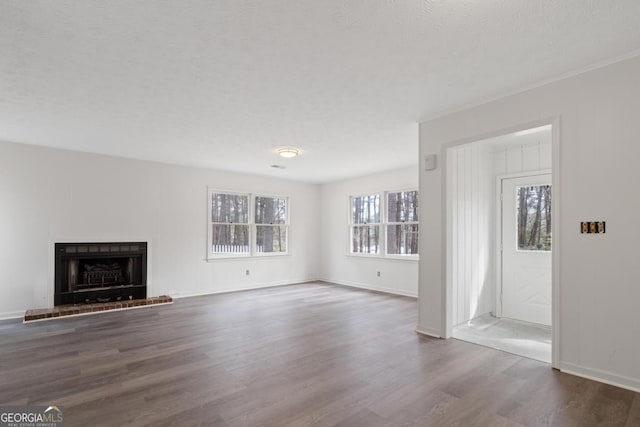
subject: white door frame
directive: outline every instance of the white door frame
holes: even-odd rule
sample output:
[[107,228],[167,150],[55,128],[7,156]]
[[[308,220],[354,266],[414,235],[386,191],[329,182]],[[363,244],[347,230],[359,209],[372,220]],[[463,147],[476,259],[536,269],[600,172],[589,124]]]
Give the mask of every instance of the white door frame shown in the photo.
[[451,338],[453,329],[452,266],[452,223],[449,219],[452,213],[452,199],[451,194],[448,190],[448,161],[447,156],[449,149],[462,145],[546,125],[552,125],[552,183],[555,201],[552,205],[552,230],[554,250],[552,254],[552,368],[560,369],[561,348],[560,325],[560,292],[561,274],[560,263],[562,246],[560,233],[561,221],[561,206],[562,202],[560,173],[561,133],[561,116],[554,117],[516,124],[505,128],[474,135],[460,140],[442,144],[440,153],[443,159],[442,185],[443,243],[442,251],[445,255],[445,262],[443,267],[444,279],[442,283],[442,329],[439,335],[444,338]]
[[[498,175],[496,178],[496,236],[496,251],[495,298],[495,317],[502,317],[502,255],[501,242],[502,244],[502,216],[502,199],[500,196],[502,193],[502,180],[507,179],[529,177],[544,175],[551,175],[553,181],[553,176],[552,171],[548,169],[543,170],[505,174]],[[552,211],[553,216],[553,205],[556,201],[553,196]],[[552,227],[555,220],[552,215]]]

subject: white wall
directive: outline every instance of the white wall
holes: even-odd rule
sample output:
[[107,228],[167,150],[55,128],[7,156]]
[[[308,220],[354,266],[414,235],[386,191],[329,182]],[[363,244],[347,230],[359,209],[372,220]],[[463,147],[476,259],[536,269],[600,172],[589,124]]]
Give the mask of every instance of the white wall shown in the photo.
[[492,153],[494,184],[496,176],[501,175],[529,172],[535,172],[543,170],[551,170],[551,150],[550,131],[549,138],[545,137],[543,142],[532,144],[519,144],[515,141],[511,143],[503,149],[497,150]]
[[[561,369],[640,391],[640,338],[637,327],[640,322],[640,298],[638,249],[640,230],[636,225],[640,204],[636,187],[640,179],[640,170],[637,165],[640,154],[640,58],[635,58],[420,124],[420,159],[430,152],[444,156],[446,145],[480,139],[500,131],[509,132],[558,119],[554,132],[554,174],[555,222],[558,232],[554,234],[554,276],[560,290],[555,302],[559,317],[554,325],[560,337],[553,351]],[[419,173],[422,205],[419,318],[418,330],[442,336],[445,327],[444,296],[446,290],[444,216],[445,197],[443,183],[446,165],[438,170]],[[607,233],[603,235],[580,235],[578,223],[585,220],[607,220]]]
[[[403,260],[380,257],[348,255],[349,230],[348,226],[349,196],[391,190],[416,189],[418,184],[418,171],[416,166],[404,168],[321,185],[321,200],[322,212],[320,228],[322,230],[321,245],[322,260],[321,269],[323,279],[330,282],[417,297],[418,271],[418,262],[414,260]],[[380,278],[376,275],[380,270]]]
[[[149,267],[149,294],[181,296],[234,290],[319,279],[319,239],[319,186],[258,176],[184,167],[9,143],[0,143],[0,288],[3,296],[0,300],[0,317],[22,316],[25,309],[52,306],[53,284],[52,244],[58,241],[143,240],[150,242]],[[206,261],[207,199],[207,185],[220,189],[288,195],[291,203],[290,256]]]

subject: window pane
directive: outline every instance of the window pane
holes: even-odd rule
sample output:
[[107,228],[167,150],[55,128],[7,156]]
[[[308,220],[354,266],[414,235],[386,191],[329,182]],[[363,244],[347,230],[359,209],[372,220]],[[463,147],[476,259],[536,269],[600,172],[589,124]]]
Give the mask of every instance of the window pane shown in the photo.
[[359,224],[380,223],[380,196],[376,194],[367,196],[353,197],[351,198],[352,218],[352,224]]
[[247,224],[249,219],[248,210],[249,212],[249,197],[246,195],[240,195],[217,193],[212,193],[212,208],[211,221],[214,223],[232,223]]
[[257,197],[255,199],[255,224],[287,224],[287,198]]
[[249,253],[249,225],[224,225],[213,224],[212,227],[212,253]]
[[532,250],[551,251],[551,206],[552,194],[550,185],[543,186],[534,186],[520,187],[516,189],[517,217],[517,241],[519,250]]
[[387,218],[388,222],[418,222],[418,191],[409,191],[405,192],[387,193]]
[[259,253],[282,252],[287,252],[287,226],[256,226],[256,251]]
[[351,251],[354,253],[371,253],[375,254],[379,253],[379,226],[356,226],[352,228],[352,240]]
[[387,248],[387,254],[400,255],[411,255],[418,254],[418,240],[419,236],[417,224],[400,224],[396,225],[387,225],[387,240],[386,244]]

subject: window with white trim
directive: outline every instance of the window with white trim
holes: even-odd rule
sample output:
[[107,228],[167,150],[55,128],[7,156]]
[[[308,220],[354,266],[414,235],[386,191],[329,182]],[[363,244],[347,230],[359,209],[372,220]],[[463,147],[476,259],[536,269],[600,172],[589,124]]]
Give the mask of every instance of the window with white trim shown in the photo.
[[366,254],[380,254],[380,219],[381,199],[380,194],[369,194],[371,195],[355,196],[350,197],[351,205],[351,214],[350,233],[351,237],[350,249],[351,253]]
[[419,234],[418,229],[419,225],[418,220],[418,191],[403,191],[399,192],[386,192],[386,254],[391,255],[418,255],[418,240]]
[[413,258],[417,258],[419,247],[418,190],[408,190],[406,191],[393,191],[350,197],[349,246],[349,253],[357,255],[366,255]]
[[277,197],[255,196],[256,253],[287,253],[288,224],[288,198]]
[[250,206],[249,201],[251,197],[247,194],[232,194],[226,193],[210,192],[210,206],[209,255],[232,254],[238,255],[243,254],[247,255],[250,254],[250,236],[249,213]]
[[209,189],[208,194],[208,258],[260,255],[278,255],[287,254],[288,250],[289,220],[289,202],[287,197],[254,195],[247,193],[238,193],[222,192]]

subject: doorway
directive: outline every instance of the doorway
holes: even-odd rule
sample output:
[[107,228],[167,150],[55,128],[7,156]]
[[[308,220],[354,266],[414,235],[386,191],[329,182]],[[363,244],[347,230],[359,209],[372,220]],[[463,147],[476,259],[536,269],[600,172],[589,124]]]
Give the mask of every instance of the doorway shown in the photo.
[[452,301],[451,321],[452,337],[550,363],[552,334],[552,223],[551,126],[547,125],[447,148],[447,163],[448,267],[448,284]]

